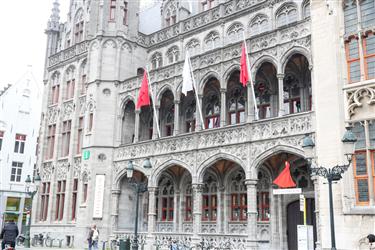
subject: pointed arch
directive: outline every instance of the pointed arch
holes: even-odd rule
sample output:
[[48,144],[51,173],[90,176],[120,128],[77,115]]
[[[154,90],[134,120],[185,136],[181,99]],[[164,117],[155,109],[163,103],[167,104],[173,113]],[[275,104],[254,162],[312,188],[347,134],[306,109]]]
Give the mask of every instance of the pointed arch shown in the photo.
[[[123,167],[117,174],[114,179],[113,182],[112,186],[112,190],[120,190],[121,182],[123,178],[126,178],[126,174],[127,172],[126,167]],[[138,165],[133,162],[134,170],[135,171],[142,173],[147,179],[149,183],[150,181],[149,177],[150,175],[149,171]],[[122,163],[120,164],[124,164],[126,163]]]
[[251,173],[251,177],[255,179],[257,178],[257,175],[259,168],[265,160],[266,160],[270,157],[279,153],[284,152],[296,155],[302,158],[306,158],[302,149],[298,147],[287,145],[277,145],[275,146],[270,148],[260,154],[253,160],[251,165],[250,167]]
[[176,100],[175,94],[175,90],[174,92],[173,86],[171,86],[170,84],[166,84],[162,86],[158,91],[156,95],[156,100],[158,101],[154,104],[159,105],[161,104],[161,100],[164,93],[169,90],[170,91],[172,92],[174,100],[175,98]]
[[162,173],[170,167],[175,166],[179,166],[185,169],[192,176],[193,176],[193,172],[189,165],[184,162],[180,160],[174,159],[170,159],[160,164],[152,173],[150,177],[150,185],[156,187],[158,183],[158,181]]
[[195,176],[196,180],[194,180],[198,183],[202,183],[205,170],[211,166],[216,162],[220,160],[228,160],[233,162],[240,166],[244,171],[246,173],[247,173],[246,164],[239,158],[238,157],[231,154],[219,152],[213,155],[204,161],[198,166],[197,171],[197,175]]
[[310,67],[312,64],[311,52],[309,51],[305,48],[300,46],[295,46],[297,47],[293,47],[286,51],[282,56],[280,60],[281,64],[281,72],[279,73],[283,73],[285,72],[285,68],[290,58],[295,54],[300,54],[304,56],[307,60],[309,64]]
[[224,82],[227,82],[231,75],[234,71],[240,70],[240,64],[236,63],[234,64],[233,64],[229,67],[227,68],[223,74],[223,77],[222,78]]
[[201,94],[202,94],[206,84],[210,78],[217,78],[215,79],[220,80],[220,74],[218,72],[214,71],[210,71],[201,77],[201,78],[198,84],[198,93]]

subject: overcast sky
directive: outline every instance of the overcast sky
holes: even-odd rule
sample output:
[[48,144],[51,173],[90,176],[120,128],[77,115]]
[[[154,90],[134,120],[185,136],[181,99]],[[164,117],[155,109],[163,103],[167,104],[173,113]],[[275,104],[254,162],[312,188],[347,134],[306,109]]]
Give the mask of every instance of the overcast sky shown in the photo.
[[[46,36],[44,33],[48,19],[51,14],[53,0],[13,0],[9,1],[1,1],[0,16],[0,30],[1,34],[0,45],[0,89],[9,84],[14,84],[27,71],[27,65],[32,65],[32,71],[37,81],[42,85],[44,62],[46,43]],[[62,13],[67,13],[68,5],[70,0],[60,0],[61,7],[60,9]],[[62,14],[62,20],[66,20],[66,15]]]

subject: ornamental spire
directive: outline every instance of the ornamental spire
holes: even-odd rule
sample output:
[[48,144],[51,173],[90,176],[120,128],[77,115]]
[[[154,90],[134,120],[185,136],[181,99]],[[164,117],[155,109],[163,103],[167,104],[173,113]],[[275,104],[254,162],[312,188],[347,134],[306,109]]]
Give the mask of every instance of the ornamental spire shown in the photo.
[[47,24],[47,31],[51,31],[50,30],[54,31],[58,31],[59,29],[60,12],[59,7],[60,5],[58,0],[55,0],[53,3],[52,13],[49,20]]

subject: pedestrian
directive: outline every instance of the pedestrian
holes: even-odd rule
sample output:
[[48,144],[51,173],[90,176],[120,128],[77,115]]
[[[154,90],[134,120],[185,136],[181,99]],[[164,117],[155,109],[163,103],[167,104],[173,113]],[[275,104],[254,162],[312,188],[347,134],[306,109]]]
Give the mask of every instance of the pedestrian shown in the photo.
[[91,228],[88,237],[88,242],[89,250],[98,250],[99,231],[96,227],[95,223]]
[[14,249],[15,247],[15,242],[17,237],[19,233],[18,228],[14,221],[13,220],[9,220],[5,225],[1,232],[0,237],[0,239],[4,239],[2,240],[1,249],[3,250],[5,249],[5,245],[8,244]]

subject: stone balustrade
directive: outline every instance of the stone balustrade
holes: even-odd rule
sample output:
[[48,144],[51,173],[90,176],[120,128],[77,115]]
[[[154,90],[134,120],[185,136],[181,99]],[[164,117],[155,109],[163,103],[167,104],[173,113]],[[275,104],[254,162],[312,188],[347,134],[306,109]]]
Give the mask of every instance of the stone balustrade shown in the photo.
[[80,43],[79,43],[72,46],[57,53],[53,55],[48,58],[48,67],[51,67],[56,65],[60,63],[68,60],[78,55],[80,55],[87,52],[88,50],[88,46],[90,41],[85,41]]

